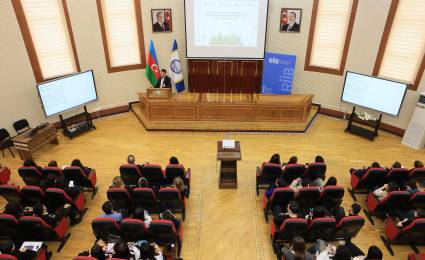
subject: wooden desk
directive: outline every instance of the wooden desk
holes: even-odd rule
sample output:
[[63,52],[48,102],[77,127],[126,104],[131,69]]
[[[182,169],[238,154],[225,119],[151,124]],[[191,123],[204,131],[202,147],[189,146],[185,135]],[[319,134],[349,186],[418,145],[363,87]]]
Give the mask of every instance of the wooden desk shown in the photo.
[[1,167],[0,170],[0,184],[7,184],[10,179],[10,175],[11,173],[9,169],[10,168],[5,167]]
[[33,159],[33,153],[38,150],[45,146],[46,144],[50,143],[59,144],[54,126],[51,123],[44,128],[40,130],[32,136],[30,136],[32,130],[29,130],[13,138],[12,140],[17,151],[18,151],[19,155],[22,160]]
[[223,149],[222,145],[222,141],[217,141],[217,160],[220,161],[219,184],[219,189],[237,189],[237,161],[241,159],[241,150],[239,141],[235,141],[235,149]]

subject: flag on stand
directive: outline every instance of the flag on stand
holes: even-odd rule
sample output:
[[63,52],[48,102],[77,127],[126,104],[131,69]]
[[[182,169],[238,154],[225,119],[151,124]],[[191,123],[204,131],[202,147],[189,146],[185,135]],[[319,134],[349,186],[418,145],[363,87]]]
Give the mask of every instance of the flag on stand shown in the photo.
[[145,75],[148,79],[154,88],[157,84],[158,79],[159,81],[160,76],[160,72],[153,42],[152,39],[150,42],[149,51],[147,59],[147,64],[145,70]]
[[178,48],[176,40],[174,39],[171,56],[170,59],[170,77],[174,83],[176,88],[177,92],[181,92],[185,90],[184,80],[182,72],[182,67],[178,51]]

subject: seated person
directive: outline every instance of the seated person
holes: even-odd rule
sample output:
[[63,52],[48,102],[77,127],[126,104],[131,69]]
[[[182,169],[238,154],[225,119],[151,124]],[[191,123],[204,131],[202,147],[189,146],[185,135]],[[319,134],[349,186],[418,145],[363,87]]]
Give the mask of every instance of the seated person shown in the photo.
[[420,218],[425,218],[425,210],[423,209],[422,209],[403,211],[399,209],[396,209],[391,212],[396,216],[396,217],[398,221],[397,224],[398,227],[403,228],[407,226],[412,223],[415,219]]
[[0,244],[0,251],[2,254],[6,254],[14,256],[18,258],[18,260],[26,260],[35,259],[36,255],[37,257],[37,252],[32,250],[26,249],[21,249],[17,250],[13,242],[9,240],[7,240]]
[[40,172],[42,169],[42,167],[38,166],[32,159],[28,159],[24,161],[23,166],[26,167],[34,167],[38,169]]
[[177,219],[174,215],[170,210],[167,209],[160,213],[160,219],[167,220],[171,221],[174,225],[176,232],[178,232],[181,224],[181,220]]
[[397,161],[393,163],[391,167],[392,168],[387,168],[387,171],[390,171],[392,169],[402,168],[402,166],[400,162]]
[[48,167],[58,167],[57,161],[55,160],[51,160],[50,162],[49,160]]
[[331,215],[325,207],[319,205],[314,208],[315,209],[310,209],[310,212],[305,217],[306,220],[310,221],[317,218],[321,218],[328,217]]
[[135,208],[132,214],[132,218],[144,221],[146,227],[148,228],[152,219],[147,210],[145,210],[141,207],[136,207],[138,208]]
[[74,200],[81,194],[82,190],[78,187],[74,186],[75,185],[70,186],[70,182],[63,176],[59,176],[56,180],[55,187],[56,188],[64,190],[67,195],[73,200]]
[[294,180],[293,180],[291,184],[288,186],[291,188],[297,193],[299,188],[303,187],[307,187],[311,186],[311,180],[308,178],[298,178]]
[[395,182],[390,182],[387,184],[385,184],[381,187],[373,191],[373,193],[377,198],[380,201],[382,201],[390,192],[399,190],[399,185]]
[[286,165],[291,164],[296,164],[298,163],[298,159],[297,156],[292,156],[288,159],[290,160],[286,163],[283,163],[282,165],[282,169],[284,169]]
[[367,169],[364,165],[362,169],[358,169],[356,170],[352,168],[349,170],[350,174],[354,174],[358,177],[360,178],[363,177],[370,168],[379,168],[381,167],[379,163],[377,162],[373,162],[370,167],[367,167]]
[[268,199],[272,196],[274,189],[280,187],[284,187],[288,186],[286,182],[281,178],[277,178],[276,181],[271,184],[266,191],[265,194]]
[[78,256],[90,256],[95,258],[98,260],[106,260],[106,254],[105,250],[106,246],[103,247],[97,244],[96,244],[91,248],[90,253],[88,251],[84,251],[78,254]]
[[327,181],[324,185],[324,187],[329,186],[336,186],[337,184],[337,179],[335,177],[331,176],[332,177],[329,177]]
[[411,194],[413,194],[419,192],[425,192],[425,180],[421,179],[409,179],[406,183],[406,191],[407,191]]
[[130,250],[128,246],[125,242],[121,241],[122,242],[115,243],[114,247],[113,248],[114,251],[113,256],[114,258],[123,259],[131,259],[130,256],[131,258]]
[[[361,206],[359,204],[355,203],[353,203],[350,207],[348,211],[350,217],[351,216],[358,216],[361,210]],[[336,223],[338,223],[342,218],[346,216],[345,212],[343,207],[339,207],[334,214],[333,214],[336,220]]]
[[16,202],[10,202],[8,203],[7,203],[3,212],[3,214],[7,214],[12,215],[18,220],[23,214],[22,208],[20,204]]
[[46,206],[39,202],[38,202],[34,205],[33,210],[34,217],[35,216],[39,217],[42,219],[53,228],[57,225],[62,218],[66,217],[68,212],[71,205],[67,204],[66,204],[61,208],[54,213],[49,213],[47,210]]
[[157,244],[155,243],[150,243],[146,241],[144,241],[139,245],[140,251],[140,259],[145,260],[163,260],[164,258],[162,254],[161,250]]
[[112,181],[112,185],[108,187],[111,188],[124,188],[124,186],[125,186],[123,181],[121,177],[119,176],[115,176]]
[[273,214],[275,223],[277,227],[281,227],[280,226],[283,222],[285,220],[289,218],[301,218],[303,217],[301,213],[300,212],[300,206],[298,202],[294,201],[290,201],[287,206],[286,211],[287,212],[283,212],[282,208],[279,206],[274,207],[273,210]]
[[282,249],[282,251],[283,259],[288,260],[302,259],[305,260],[311,260],[315,259],[311,253],[307,251],[306,250],[306,245],[304,239],[301,237],[297,236],[293,238],[292,242],[292,246],[289,248],[285,246]]
[[415,161],[414,162],[414,169],[417,168],[424,168],[424,163],[418,160],[417,160]]
[[[273,154],[268,162],[269,163],[273,164],[277,164],[279,165],[281,164],[280,159],[280,155],[276,153],[277,154]],[[263,164],[264,166],[264,163]]]
[[[381,250],[376,246],[370,246],[368,250],[368,251],[367,255],[362,254],[357,256],[356,255],[352,253],[353,257],[354,256],[353,260],[379,260],[383,259],[383,254]],[[353,251],[355,251],[351,248],[353,247],[348,247]],[[353,245],[352,242],[351,244]],[[361,251],[360,248],[359,250]]]
[[171,186],[171,187],[176,188],[180,193],[182,201],[184,198],[188,198],[189,192],[188,188],[184,183],[183,179],[180,177],[175,177]]
[[[139,169],[141,171],[144,165],[145,164],[136,164],[135,160],[136,162],[135,156],[130,154],[129,156],[128,154],[127,160],[127,164],[132,165],[136,165]],[[146,164],[148,164],[147,161]]]
[[90,176],[89,175],[92,171],[92,169],[84,166],[79,159],[74,159],[71,164],[71,166],[76,167],[77,167],[81,168],[86,176]]
[[47,177],[40,182],[40,188],[44,191],[49,188],[54,188],[56,184],[57,176],[53,174],[48,174]]
[[99,217],[105,217],[112,218],[119,222],[123,219],[123,218],[122,214],[113,210],[113,206],[111,202],[110,201],[106,201],[102,206],[102,209],[104,213]]
[[171,158],[170,156],[169,163],[169,164],[174,165],[179,165],[179,162],[177,158],[173,156]]

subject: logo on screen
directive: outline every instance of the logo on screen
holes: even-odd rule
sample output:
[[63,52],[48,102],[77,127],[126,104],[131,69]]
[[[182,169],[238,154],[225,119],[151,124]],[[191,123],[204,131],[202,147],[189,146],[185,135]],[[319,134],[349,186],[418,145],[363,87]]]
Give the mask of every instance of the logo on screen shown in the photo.
[[179,74],[182,72],[182,67],[180,61],[181,60],[174,59],[173,61],[172,59],[171,65],[171,69],[174,73]]

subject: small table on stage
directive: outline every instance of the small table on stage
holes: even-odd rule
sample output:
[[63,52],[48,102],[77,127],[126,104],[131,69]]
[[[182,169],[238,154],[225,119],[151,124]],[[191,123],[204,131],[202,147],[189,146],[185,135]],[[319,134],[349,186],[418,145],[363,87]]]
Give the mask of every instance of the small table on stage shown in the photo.
[[241,160],[241,156],[240,141],[235,141],[235,149],[224,149],[221,141],[217,141],[217,160],[220,161],[220,165],[219,188],[222,189],[237,189],[237,161]]
[[18,151],[19,155],[22,160],[33,159],[33,153],[38,150],[45,146],[46,144],[50,143],[59,144],[54,126],[51,123],[35,133],[31,136],[32,129],[29,130],[13,138],[12,140],[17,151]]

